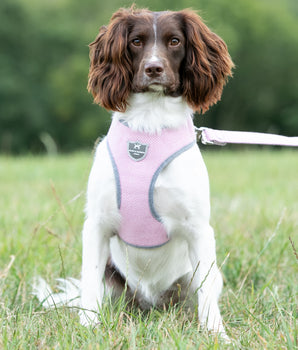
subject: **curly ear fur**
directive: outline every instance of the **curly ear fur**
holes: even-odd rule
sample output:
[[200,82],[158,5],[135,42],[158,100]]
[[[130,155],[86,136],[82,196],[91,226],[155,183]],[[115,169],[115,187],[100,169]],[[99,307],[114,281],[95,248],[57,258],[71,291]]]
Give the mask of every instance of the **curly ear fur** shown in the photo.
[[94,42],[89,45],[90,51],[90,63],[88,87],[88,91],[93,93],[94,102],[99,104],[108,110],[124,112],[127,106],[127,101],[131,90],[132,74],[133,76],[131,58],[127,46],[128,28],[129,10],[119,10],[113,16],[108,27],[102,26],[98,35]]
[[220,37],[215,34],[204,24],[202,20],[195,12],[188,10],[184,10],[179,12],[182,16],[183,26],[185,32],[186,44],[186,56],[181,68],[182,94],[191,107],[196,111],[204,113],[214,104],[220,100],[223,88],[226,82],[228,77],[233,75],[231,71],[234,66],[229,54],[225,43]]

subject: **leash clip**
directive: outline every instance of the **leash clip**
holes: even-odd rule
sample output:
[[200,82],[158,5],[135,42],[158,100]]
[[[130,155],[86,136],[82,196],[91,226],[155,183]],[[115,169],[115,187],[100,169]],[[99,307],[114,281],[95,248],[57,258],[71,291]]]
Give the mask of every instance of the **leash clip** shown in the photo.
[[200,141],[201,140],[202,132],[202,128],[199,128],[195,126],[194,127],[197,139],[197,141]]
[[199,128],[195,126],[195,131],[197,136],[197,140],[202,142],[202,144],[206,145],[210,145],[225,146],[227,143],[214,138],[210,138],[207,134],[208,128],[204,127],[201,127]]

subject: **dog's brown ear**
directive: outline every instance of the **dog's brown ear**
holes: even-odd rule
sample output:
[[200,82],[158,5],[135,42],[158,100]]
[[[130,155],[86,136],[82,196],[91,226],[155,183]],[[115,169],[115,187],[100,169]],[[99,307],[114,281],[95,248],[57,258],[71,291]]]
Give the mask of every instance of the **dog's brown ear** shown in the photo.
[[186,57],[181,70],[182,82],[182,94],[191,107],[196,111],[204,113],[221,98],[223,88],[229,76],[232,76],[232,69],[234,65],[228,52],[225,42],[205,25],[202,20],[195,12],[188,10],[184,10],[179,12],[182,17],[183,27],[185,32],[186,42]]
[[128,19],[129,15],[128,11],[120,10],[113,15],[110,23],[107,27],[103,26],[100,30],[98,35],[94,42],[89,45],[90,51],[90,64],[88,86],[88,91],[92,93],[94,98],[94,102],[99,104],[108,110],[119,111],[124,112],[127,106],[127,101],[131,91],[132,71],[132,64],[130,55],[127,49],[128,29]]

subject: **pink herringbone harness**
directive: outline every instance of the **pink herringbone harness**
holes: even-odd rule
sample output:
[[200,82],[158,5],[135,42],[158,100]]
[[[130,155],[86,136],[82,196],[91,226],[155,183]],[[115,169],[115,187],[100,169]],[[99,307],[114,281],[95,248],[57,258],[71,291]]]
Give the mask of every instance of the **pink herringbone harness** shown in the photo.
[[191,118],[189,117],[184,125],[177,129],[163,129],[160,134],[150,134],[143,132],[137,132],[132,130],[123,123],[116,119],[113,120],[107,136],[107,141],[108,149],[113,167],[116,182],[117,194],[117,203],[121,216],[121,222],[118,234],[121,239],[130,245],[143,248],[148,248],[160,246],[168,242],[169,238],[167,232],[155,207],[154,200],[154,187],[157,179],[161,171],[175,158],[195,145],[196,141],[195,129]]

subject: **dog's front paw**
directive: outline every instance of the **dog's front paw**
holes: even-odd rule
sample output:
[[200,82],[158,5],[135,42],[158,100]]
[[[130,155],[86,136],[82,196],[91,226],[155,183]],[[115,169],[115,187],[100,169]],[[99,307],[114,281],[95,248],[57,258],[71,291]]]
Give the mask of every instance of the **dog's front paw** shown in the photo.
[[80,322],[82,326],[89,327],[94,327],[99,323],[98,314],[97,312],[89,310],[87,310],[81,309],[79,313],[80,318]]
[[224,343],[228,344],[232,342],[231,338],[227,335],[224,329],[222,330],[224,331],[219,332],[219,336],[224,342]]
[[217,324],[216,327],[213,323],[212,325],[207,321],[205,322],[200,322],[201,328],[207,330],[210,335],[216,336],[222,340],[226,343],[230,343],[231,341],[230,337],[227,334],[223,325],[221,324]]
[[79,313],[80,317],[80,323],[84,326],[88,326],[95,327],[99,322],[98,315],[99,317],[99,311],[101,307],[102,297],[103,293],[101,288],[97,288],[93,285],[87,284],[82,283],[81,302],[81,309]]
[[[211,333],[213,334],[217,334],[220,338],[226,342],[230,342],[230,338],[229,337],[226,333],[217,303],[213,303],[215,304],[209,305],[209,308],[204,308],[200,310],[201,312],[199,317],[201,326],[206,329]],[[208,312],[205,311],[208,310]]]
[[213,335],[216,335],[226,343],[230,343],[231,341],[231,340],[227,334],[223,325],[222,324],[218,324],[215,326],[214,324],[210,325],[210,323],[208,326],[208,322],[204,323],[201,323],[201,326],[206,329],[207,329],[208,332]]

